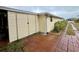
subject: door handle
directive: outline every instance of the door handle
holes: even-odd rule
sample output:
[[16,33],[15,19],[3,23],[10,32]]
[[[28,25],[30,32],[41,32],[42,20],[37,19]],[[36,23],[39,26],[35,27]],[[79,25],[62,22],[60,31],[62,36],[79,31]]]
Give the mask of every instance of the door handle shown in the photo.
[[29,22],[26,23],[29,24]]

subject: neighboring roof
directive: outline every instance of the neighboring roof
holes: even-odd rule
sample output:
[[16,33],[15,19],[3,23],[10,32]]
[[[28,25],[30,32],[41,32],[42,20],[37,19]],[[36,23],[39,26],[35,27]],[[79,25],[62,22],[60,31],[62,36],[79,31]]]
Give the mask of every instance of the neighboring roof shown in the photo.
[[0,5],[0,9],[6,10],[9,11],[17,12],[22,13],[33,14],[38,14],[36,13],[35,13],[27,11],[20,10],[12,8],[1,6]]
[[57,16],[46,12],[44,13],[39,13],[39,15],[44,15],[57,18],[61,19],[65,19],[64,18]]

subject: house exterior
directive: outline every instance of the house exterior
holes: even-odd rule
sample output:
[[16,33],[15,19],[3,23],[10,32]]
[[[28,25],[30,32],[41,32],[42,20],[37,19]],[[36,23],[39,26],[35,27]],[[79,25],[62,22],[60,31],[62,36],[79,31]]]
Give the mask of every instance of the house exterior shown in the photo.
[[54,23],[58,21],[62,21],[63,19],[63,18],[56,16],[46,13],[42,13],[38,14],[36,13],[23,11],[15,9],[4,7],[0,6],[0,10],[4,12],[5,10],[6,12],[7,22],[7,26],[6,26],[8,29],[9,42],[13,42],[13,41],[21,39],[26,37],[35,33],[42,32],[40,33],[45,33],[46,35],[46,33],[51,31],[51,29],[52,31],[54,27]]

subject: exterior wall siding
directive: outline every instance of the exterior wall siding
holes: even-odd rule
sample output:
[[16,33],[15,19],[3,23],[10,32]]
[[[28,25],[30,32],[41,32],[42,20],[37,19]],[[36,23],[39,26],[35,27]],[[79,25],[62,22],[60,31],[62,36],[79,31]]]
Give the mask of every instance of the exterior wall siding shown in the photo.
[[14,12],[8,12],[8,19],[9,33],[9,38],[10,42],[14,41],[18,39],[20,39],[32,34],[39,32],[39,23],[38,16],[36,15],[25,14]]
[[28,26],[27,21],[28,23],[27,14],[25,14],[17,13],[17,21],[18,33],[18,39],[24,38],[24,37],[28,36]]
[[47,32],[49,32],[53,30],[54,28],[54,24],[59,21],[62,21],[62,19],[60,19],[52,17],[52,22],[50,21],[50,17],[47,17]]
[[35,15],[36,19],[35,18],[36,22],[35,21],[36,25],[35,28],[36,26],[36,32],[39,32],[39,20],[37,15]]
[[15,41],[15,40],[23,38],[29,35],[31,35],[38,32],[46,33],[49,32],[54,29],[54,24],[58,21],[63,21],[60,19],[52,17],[52,21],[51,23],[50,17],[43,15],[38,15],[40,16],[36,15],[26,14],[21,13],[13,12],[8,11],[8,19],[9,33],[9,38],[10,42]]
[[45,33],[46,31],[46,16],[39,16],[39,32]]
[[36,22],[35,17],[35,15],[28,15],[29,25],[29,35],[36,33],[36,29],[35,26],[36,28],[35,20]]
[[16,13],[14,12],[8,12],[8,21],[9,33],[9,41],[11,42],[17,40],[17,36],[16,23]]
[[52,18],[52,23],[49,16],[48,18],[47,16],[47,32],[49,32],[54,29],[54,20]]

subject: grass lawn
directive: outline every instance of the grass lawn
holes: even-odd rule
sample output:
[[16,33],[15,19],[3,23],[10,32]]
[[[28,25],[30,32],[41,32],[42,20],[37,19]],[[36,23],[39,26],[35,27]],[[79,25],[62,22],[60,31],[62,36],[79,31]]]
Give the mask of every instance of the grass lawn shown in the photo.
[[0,48],[0,52],[22,52],[23,50],[22,51],[23,45],[23,41],[22,40],[18,40],[16,41],[11,43],[4,47]]
[[78,31],[79,31],[79,23],[76,23],[74,24]]
[[75,33],[71,25],[69,23],[67,30],[67,35],[75,35]]

